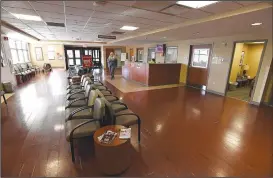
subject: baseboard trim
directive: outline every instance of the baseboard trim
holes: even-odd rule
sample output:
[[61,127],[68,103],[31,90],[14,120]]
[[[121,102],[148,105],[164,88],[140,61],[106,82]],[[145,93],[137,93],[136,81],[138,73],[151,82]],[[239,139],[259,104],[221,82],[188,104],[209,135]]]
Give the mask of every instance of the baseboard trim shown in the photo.
[[222,96],[224,96],[225,98],[225,94],[218,92],[210,90],[207,89],[206,91],[210,93]]

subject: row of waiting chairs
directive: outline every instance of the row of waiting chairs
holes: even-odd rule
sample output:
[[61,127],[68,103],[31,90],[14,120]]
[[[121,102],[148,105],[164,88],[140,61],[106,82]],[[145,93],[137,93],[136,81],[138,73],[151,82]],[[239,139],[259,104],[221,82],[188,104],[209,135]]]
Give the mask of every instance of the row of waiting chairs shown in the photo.
[[27,81],[33,77],[38,73],[40,73],[40,68],[36,66],[32,66],[32,64],[30,63],[21,63],[19,64],[14,64],[13,67],[13,72],[16,77],[17,83],[18,84],[20,84]]
[[133,125],[138,124],[138,140],[140,143],[140,129],[141,121],[138,115],[134,113],[129,109],[128,109],[127,105],[120,101],[118,97],[114,96],[110,90],[99,81],[94,80],[91,74],[86,74],[81,77],[81,81],[77,83],[71,84],[67,87],[66,104],[65,110],[66,114],[65,123],[66,121],[65,127],[66,139],[70,144],[71,151],[72,157],[72,161],[75,162],[73,140],[81,138],[90,136],[94,134],[96,130],[103,126],[110,125],[122,125],[126,127]]

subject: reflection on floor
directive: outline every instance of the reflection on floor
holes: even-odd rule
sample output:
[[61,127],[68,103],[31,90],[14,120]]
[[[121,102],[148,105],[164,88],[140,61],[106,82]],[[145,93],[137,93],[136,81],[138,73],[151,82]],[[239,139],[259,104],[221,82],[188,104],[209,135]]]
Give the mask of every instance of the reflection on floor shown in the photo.
[[[5,97],[8,103],[8,100],[12,95],[13,97],[14,93],[7,93],[6,92]],[[4,100],[2,96],[1,97],[1,103],[4,103]]]
[[[273,137],[273,110],[269,107],[254,107],[244,102],[211,94],[201,94],[200,91],[192,88],[182,87],[167,88],[158,90],[149,90],[138,92],[123,93],[109,85],[116,96],[121,97],[131,110],[139,115],[142,121],[141,138],[141,144],[136,146],[136,129],[133,128],[131,143],[138,148],[133,151],[132,163],[128,170],[120,176],[130,176],[139,177],[143,176],[150,177],[223,176],[272,177],[273,170],[272,153],[273,147],[272,143]],[[65,138],[64,124],[65,112],[64,108],[67,82],[65,72],[57,69],[49,74],[36,77],[30,82],[23,85],[17,90],[15,95],[9,99],[9,105],[1,104],[1,152],[1,169],[2,177],[56,177],[79,177],[106,176],[101,173],[94,154],[94,148],[92,137],[80,140],[76,144],[76,163],[72,164],[69,145]]]
[[136,82],[127,80],[125,79],[120,75],[116,75],[114,80],[111,80],[109,75],[106,77],[106,81],[111,84],[116,88],[122,92],[125,93],[141,91],[150,90],[160,89],[169,88],[178,87],[183,85],[181,84],[175,84],[167,85],[155,86],[151,86],[149,87]]
[[240,100],[249,101],[250,97],[249,96],[250,91],[250,87],[239,87],[241,88],[236,88],[236,90],[232,91],[228,91],[227,93],[227,97],[230,97],[235,98]]

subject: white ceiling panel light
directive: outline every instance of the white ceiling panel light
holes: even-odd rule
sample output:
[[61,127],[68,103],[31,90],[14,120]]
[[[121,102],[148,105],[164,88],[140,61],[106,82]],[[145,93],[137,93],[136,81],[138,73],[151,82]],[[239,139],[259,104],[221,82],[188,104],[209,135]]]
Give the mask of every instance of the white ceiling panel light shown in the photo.
[[20,14],[12,13],[13,15],[19,19],[23,20],[36,21],[42,21],[41,17],[37,16],[30,15]]
[[181,5],[193,8],[199,8],[207,6],[215,3],[219,1],[177,1],[176,3],[180,5]]
[[258,26],[262,24],[263,23],[257,22],[255,23],[250,24],[253,26]]
[[128,26],[124,26],[119,29],[124,30],[132,31],[136,30],[140,27]]

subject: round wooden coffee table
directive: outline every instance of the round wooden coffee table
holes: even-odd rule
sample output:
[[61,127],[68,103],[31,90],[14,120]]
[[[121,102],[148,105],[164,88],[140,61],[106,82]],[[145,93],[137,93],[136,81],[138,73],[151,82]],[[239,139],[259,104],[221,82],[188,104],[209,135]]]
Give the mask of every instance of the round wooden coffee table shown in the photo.
[[[131,156],[132,148],[130,143],[130,139],[119,139],[119,130],[126,127],[119,125],[109,125],[111,126],[106,126],[101,128],[96,131],[93,137],[94,139],[95,151],[95,155],[102,172],[108,175],[117,175],[123,172],[130,166],[131,162]],[[100,136],[108,130],[114,131],[114,132],[118,133],[114,140],[109,144],[105,144],[100,142],[98,139],[99,135]]]

